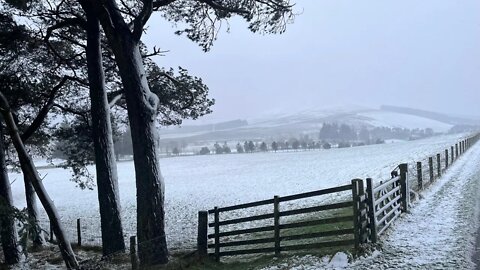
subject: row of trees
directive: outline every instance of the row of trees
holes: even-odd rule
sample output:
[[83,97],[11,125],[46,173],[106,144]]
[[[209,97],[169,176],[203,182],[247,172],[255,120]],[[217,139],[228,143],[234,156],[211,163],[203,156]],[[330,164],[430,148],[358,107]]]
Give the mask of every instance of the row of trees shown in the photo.
[[430,128],[420,129],[415,129],[383,127],[378,127],[368,128],[365,126],[358,128],[346,124],[330,123],[323,123],[321,130],[320,128],[318,139],[337,142],[350,142],[359,141],[368,144],[373,143],[378,140],[397,139],[401,139],[405,140],[422,138],[432,136],[434,135],[434,131]]
[[[199,78],[189,75],[185,69],[166,69],[157,66],[149,57],[161,54],[160,50],[147,51],[141,41],[145,26],[152,14],[157,13],[166,20],[186,28],[178,31],[208,51],[216,37],[219,24],[235,15],[243,17],[249,24],[249,29],[255,32],[272,33],[284,32],[287,21],[293,17],[291,7],[287,0],[268,1],[152,0],[135,1],[95,0],[57,1],[5,0],[0,4],[0,111],[1,115],[0,134],[0,209],[0,238],[6,264],[15,264],[20,260],[11,191],[7,171],[8,158],[7,151],[14,151],[20,168],[23,172],[29,218],[34,224],[38,215],[35,203],[36,193],[47,214],[57,239],[61,254],[67,268],[79,268],[79,264],[67,238],[55,206],[44,187],[31,158],[34,150],[39,154],[47,153],[42,148],[54,140],[68,160],[67,165],[73,168],[74,178],[80,183],[91,180],[85,166],[95,161],[101,224],[103,255],[109,255],[125,249],[118,193],[118,183],[113,142],[116,131],[129,124],[134,157],[137,202],[137,236],[140,243],[137,254],[143,266],[168,263],[164,216],[164,185],[159,166],[156,125],[178,124],[185,118],[194,119],[208,113],[214,101],[207,97],[208,89]],[[65,119],[61,125],[54,125],[59,119]],[[42,240],[37,238],[37,244],[41,246]]]
[[[324,141],[317,141],[319,142],[301,140],[293,138],[293,139],[285,141],[274,141],[269,144],[265,142],[260,142],[246,141],[243,143],[237,143],[235,147],[236,153],[246,153],[275,151],[296,150],[330,149],[333,147],[343,148],[367,145],[362,142],[356,142],[354,143],[342,141],[334,144]],[[216,142],[212,148],[205,146],[201,148],[198,154],[203,155],[214,153],[215,154],[228,154],[233,152],[226,141],[222,146]],[[174,148],[172,154],[178,155],[182,152],[178,148]],[[373,143],[377,144],[381,144],[385,142],[384,140],[378,139]]]
[[[312,138],[317,136],[302,135],[296,138],[292,137],[286,139],[281,137],[269,142],[264,143],[260,142],[246,141],[242,143],[238,143],[234,148],[237,153],[273,150],[272,151],[292,149],[309,149],[328,148],[329,145],[335,145],[341,148],[345,147],[383,143],[385,140],[392,139],[410,140],[433,136],[434,132],[431,128],[421,129],[392,128],[390,127],[374,127],[368,128],[365,126],[358,128],[346,124],[328,123],[324,123],[318,135],[319,141],[316,141]],[[185,140],[177,141],[170,139],[163,141],[164,151],[168,154],[178,155],[184,151],[188,145]],[[216,143],[211,147],[204,147],[197,153],[201,154],[214,153],[219,154],[233,152],[230,147],[226,142],[222,145]],[[127,141],[127,139],[121,139]]]

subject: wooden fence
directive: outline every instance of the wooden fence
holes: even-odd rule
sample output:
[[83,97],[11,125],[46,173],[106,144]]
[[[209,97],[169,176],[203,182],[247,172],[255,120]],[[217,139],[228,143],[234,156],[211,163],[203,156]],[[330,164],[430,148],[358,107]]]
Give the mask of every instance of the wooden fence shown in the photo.
[[[480,139],[479,134],[460,141],[446,150],[444,154],[439,153],[413,165],[413,170],[405,163],[399,165],[391,172],[391,179],[381,181],[375,186],[371,178],[366,178],[366,189],[362,179],[353,179],[350,184],[326,189],[280,197],[276,196],[270,199],[225,207],[219,207],[206,211],[200,211],[198,218],[198,233],[197,244],[198,252],[201,257],[213,256],[218,262],[222,256],[229,256],[262,253],[271,253],[277,255],[284,251],[289,251],[341,246],[353,246],[357,248],[362,244],[370,242],[375,243],[378,239],[394,222],[401,214],[408,211],[412,193],[419,192],[438,179],[453,162],[470,147]],[[281,207],[284,203],[304,199],[318,198],[314,202],[319,204],[318,197],[341,192],[349,192],[344,201],[285,210]],[[255,207],[267,207],[267,213],[243,216],[227,214],[241,209],[243,213],[252,213]],[[254,221],[263,221],[263,225],[259,226],[254,225]],[[232,225],[242,225],[242,227],[232,229]],[[305,221],[304,214],[311,214]],[[209,228],[214,231],[209,234]],[[301,242],[308,239],[308,243]]]
[[[281,197],[275,196],[271,199],[238,205],[213,209],[199,212],[199,223],[198,244],[199,254],[214,256],[217,261],[223,256],[227,256],[260,253],[273,253],[278,256],[282,251],[288,251],[317,248],[353,245],[357,247],[362,243],[366,243],[368,238],[367,232],[368,224],[367,220],[366,197],[364,193],[363,181],[359,179],[353,179],[350,184],[337,187]],[[287,210],[281,210],[282,203],[347,191],[352,195],[344,201]],[[220,215],[230,211],[257,207],[267,205],[271,208],[270,213],[230,219],[222,220]],[[269,220],[269,225],[258,227],[252,227],[230,230],[222,230],[227,225],[251,222],[257,220]],[[315,213],[315,217],[293,222],[284,221],[285,217],[296,216]],[[321,230],[327,225],[336,225],[340,225],[329,230]],[[318,231],[306,231],[301,229],[307,227],[321,229]],[[241,237],[233,241],[224,239],[231,236]],[[213,215],[213,222],[208,223],[208,214]],[[307,243],[301,243],[297,241],[307,239],[314,240]],[[208,234],[208,227],[214,228],[213,234]],[[208,244],[208,239],[213,239],[213,243]],[[336,211],[340,211],[342,215],[335,215]],[[266,244],[266,246],[257,247],[261,244]],[[260,238],[258,233],[262,233]]]

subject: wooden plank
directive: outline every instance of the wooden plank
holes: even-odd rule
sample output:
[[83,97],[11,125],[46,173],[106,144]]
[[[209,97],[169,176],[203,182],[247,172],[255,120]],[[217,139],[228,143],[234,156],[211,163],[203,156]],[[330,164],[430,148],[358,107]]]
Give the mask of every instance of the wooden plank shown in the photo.
[[347,228],[349,229],[343,229],[326,231],[303,234],[300,234],[284,236],[280,237],[282,241],[288,241],[305,239],[318,238],[326,237],[331,236],[335,236],[353,234],[355,229],[351,228]]
[[387,228],[391,226],[394,222],[400,215],[400,214],[393,216],[393,218],[386,224],[385,225],[383,228],[378,231],[378,235],[381,235]]
[[368,214],[368,216],[370,220],[370,230],[371,234],[370,235],[370,240],[374,243],[378,242],[377,241],[377,233],[376,228],[377,230],[376,220],[374,215],[375,213],[374,200],[375,200],[374,196],[372,179],[371,178],[367,178],[366,180],[367,184],[367,191],[366,189],[367,194]]
[[[231,206],[226,207],[218,208],[218,212],[223,212],[230,211],[247,208],[260,206],[269,204],[273,204],[273,199],[269,199],[265,200],[247,203]],[[210,214],[213,214],[215,211],[215,209],[210,209],[212,210],[208,210],[209,215]]]
[[207,257],[208,250],[207,249],[208,240],[207,236],[208,232],[208,212],[206,211],[199,211],[198,213],[198,217],[197,238],[197,248],[198,254],[200,258],[204,258]]
[[217,207],[215,207],[214,210],[214,219],[215,225],[214,229],[215,249],[215,259],[218,263],[220,260],[220,245],[219,247],[220,242],[220,238],[219,221],[219,212]]
[[388,203],[379,209],[380,210],[375,211],[374,216],[377,217],[394,204],[400,201],[401,197],[402,196],[397,196]]
[[445,149],[445,169],[447,169],[449,165],[449,158],[448,149]]
[[385,199],[389,198],[393,194],[399,191],[400,191],[401,187],[399,185],[388,192],[381,196],[381,197],[374,201],[374,206],[378,206],[380,203],[384,202]]
[[280,212],[280,216],[287,216],[301,214],[316,212],[329,210],[342,208],[351,207],[352,207],[353,203],[352,201],[348,201],[346,202],[336,203],[332,204],[317,206],[298,209],[284,211]]
[[[264,238],[245,240],[235,241],[227,242],[223,242],[218,245],[221,247],[230,247],[234,246],[251,245],[256,244],[271,243],[275,242],[275,238],[269,237],[271,238]],[[215,244],[208,244],[208,248],[211,248],[215,247]]]
[[343,216],[328,218],[309,221],[298,222],[283,224],[280,225],[280,229],[284,229],[295,228],[313,226],[321,225],[326,224],[331,224],[343,222],[352,221],[353,223],[353,216],[351,215],[349,216]]
[[292,251],[296,250],[313,249],[324,248],[328,247],[341,246],[345,246],[352,245],[355,243],[354,239],[350,239],[348,240],[341,240],[335,241],[323,242],[308,244],[294,245],[284,246],[282,247],[282,251]]
[[355,248],[357,248],[360,246],[360,242],[359,231],[360,233],[359,226],[359,206],[358,197],[360,192],[359,190],[359,186],[358,179],[354,179],[353,181],[352,179],[352,189],[353,209],[353,216],[354,234]]
[[397,176],[397,177],[390,179],[377,186],[373,188],[374,193],[378,193],[377,192],[384,189],[390,185],[391,185],[395,182],[400,180],[400,176]]
[[[272,213],[268,214],[265,214],[247,217],[234,219],[222,221],[218,222],[219,226],[227,225],[231,224],[235,224],[247,222],[259,220],[274,218],[274,214]],[[209,223],[209,227],[213,227],[215,226],[215,222],[211,222],[213,223]]]
[[417,176],[418,186],[419,190],[423,190],[423,181],[422,166],[422,162],[418,162],[416,163],[417,171]]
[[441,175],[441,154],[437,154],[437,177],[439,178]]
[[278,196],[274,196],[274,230],[275,250],[275,256],[279,256],[280,254],[281,249],[280,248],[280,240],[281,242],[280,235],[280,217],[279,198]]
[[270,253],[275,251],[275,249],[273,248],[260,248],[256,249],[238,250],[226,251],[222,252],[221,251],[220,256],[227,256],[242,255],[251,254],[266,253]]
[[429,165],[429,169],[430,183],[434,181],[434,172],[433,161],[433,157],[429,157],[428,163]]
[[[392,214],[397,215],[397,214],[399,215],[400,213],[397,213],[397,211],[400,207],[401,206],[400,204],[395,206],[388,212],[388,213],[379,220],[377,224],[381,224],[385,222],[388,218],[392,216]],[[390,222],[389,220],[388,222]]]
[[407,212],[408,210],[410,199],[409,189],[408,184],[407,178],[408,168],[408,164],[404,163],[403,163],[399,165],[400,173],[400,183],[401,189],[402,203],[402,210],[403,212]]
[[[218,236],[220,237],[236,235],[243,234],[254,233],[259,232],[272,231],[274,230],[274,226],[263,226],[265,227],[260,227],[245,229],[235,230],[224,232],[219,233]],[[209,234],[208,237],[210,239],[215,237],[215,234]]]
[[280,198],[280,202],[282,202],[300,199],[317,196],[329,194],[338,192],[347,191],[351,189],[351,184],[346,185],[337,187],[324,189],[316,191],[303,193],[293,195],[285,196]]

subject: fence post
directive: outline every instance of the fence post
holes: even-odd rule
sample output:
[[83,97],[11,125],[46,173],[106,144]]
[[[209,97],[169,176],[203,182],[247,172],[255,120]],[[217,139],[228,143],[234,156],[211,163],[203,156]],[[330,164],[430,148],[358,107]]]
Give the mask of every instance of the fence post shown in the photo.
[[275,252],[275,256],[279,256],[280,254],[281,249],[280,242],[280,215],[279,200],[279,196],[274,196],[274,230]]
[[430,182],[433,182],[434,180],[434,174],[433,161],[433,157],[429,157],[429,170],[430,178]]
[[359,216],[359,199],[358,201],[359,195],[359,190],[358,179],[354,179],[351,181],[352,187],[352,192],[353,208],[354,238],[355,245],[355,249],[357,249],[360,247],[360,243]]
[[454,160],[454,146],[451,146],[451,164],[453,164]]
[[78,246],[81,246],[82,239],[81,234],[81,221],[79,217],[77,220],[77,242]]
[[[362,219],[364,216],[362,215],[362,211],[363,209],[367,210],[366,209],[365,205],[362,206],[361,198],[362,196],[366,197],[364,183],[362,179],[358,179],[358,189],[359,193],[358,202],[359,212],[360,242],[363,243],[367,243],[368,241],[368,235],[367,233],[367,237],[363,238],[364,236],[364,232]],[[365,213],[365,221],[367,222],[365,229],[366,231],[368,228],[368,215],[369,214]],[[367,201],[363,202],[366,203],[366,202]]]
[[449,165],[449,161],[448,163],[449,158],[448,149],[445,149],[445,169],[447,169]]
[[439,154],[437,154],[437,177],[440,177],[441,175],[441,155]]
[[459,150],[458,143],[456,143],[455,146],[456,159],[458,159],[459,154]]
[[423,183],[422,166],[422,162],[417,162],[417,172],[418,186],[419,190],[422,190],[423,188]]
[[132,268],[132,270],[137,270],[138,268],[138,261],[137,252],[136,248],[137,248],[136,240],[136,236],[131,236],[130,239],[130,256]]
[[366,189],[367,195],[368,215],[369,220],[370,236],[370,240],[373,244],[377,242],[377,228],[375,215],[375,211],[374,204],[375,198],[373,190],[373,185],[371,177],[366,179],[367,187],[367,191]]
[[408,169],[408,165],[409,164],[403,163],[399,165],[400,173],[401,194],[402,212],[407,212],[410,200],[409,190],[408,183],[407,175]]
[[214,234],[215,244],[214,242],[215,248],[215,258],[216,262],[219,262],[220,260],[220,249],[219,242],[220,237],[219,236],[219,214],[218,207],[215,207],[214,210]]
[[208,240],[207,236],[208,232],[208,212],[206,211],[199,211],[198,214],[198,228],[197,241],[197,245],[198,255],[200,259],[206,258],[208,255]]

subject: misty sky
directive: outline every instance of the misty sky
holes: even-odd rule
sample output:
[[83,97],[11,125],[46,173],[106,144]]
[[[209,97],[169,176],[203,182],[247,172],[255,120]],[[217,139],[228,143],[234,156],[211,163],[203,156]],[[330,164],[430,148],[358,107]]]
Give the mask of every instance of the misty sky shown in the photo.
[[264,36],[250,33],[245,22],[238,18],[230,21],[230,33],[223,31],[210,52],[204,53],[199,46],[182,36],[173,35],[175,28],[157,15],[152,16],[147,34],[143,39],[150,48],[154,45],[170,52],[155,59],[160,66],[169,67],[181,66],[188,69],[191,74],[202,77],[210,89],[210,96],[216,99],[213,115],[203,120],[224,120],[253,117],[271,112],[290,110],[294,111],[311,108],[347,104],[354,104],[375,107],[384,104],[406,106],[461,115],[480,115],[480,0],[369,1],[319,0],[297,0],[295,10],[301,13],[282,35],[270,35]]

